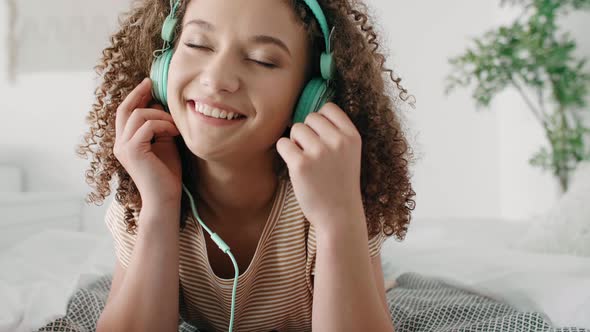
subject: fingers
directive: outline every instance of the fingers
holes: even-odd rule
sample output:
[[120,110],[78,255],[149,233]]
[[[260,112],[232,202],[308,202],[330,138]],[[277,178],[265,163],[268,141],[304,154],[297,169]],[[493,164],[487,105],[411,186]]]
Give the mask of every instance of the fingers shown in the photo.
[[144,108],[138,108],[133,111],[130,116],[121,134],[117,139],[121,139],[121,142],[126,142],[130,140],[135,134],[147,121],[152,120],[164,120],[173,123],[173,119],[171,115],[159,109],[151,108],[152,109]]
[[322,141],[334,146],[340,136],[340,132],[338,128],[325,116],[321,113],[315,112],[308,115],[304,120],[304,124],[308,126],[321,137]]
[[158,109],[158,110],[166,112],[164,108],[161,104],[158,103],[150,105],[150,108]]
[[180,133],[174,124],[168,121],[164,120],[148,120],[137,130],[133,136],[129,141],[129,146],[138,146],[142,144],[149,143],[151,142],[152,138],[161,137],[176,136],[180,134]]
[[302,158],[303,154],[301,150],[294,141],[290,139],[285,137],[281,137],[276,143],[276,147],[277,151],[283,159],[288,165],[294,165],[298,163]]
[[319,135],[311,128],[307,125],[303,123],[296,123],[291,130],[290,137],[302,150],[310,153],[315,154],[320,148],[321,141]]
[[172,116],[164,110],[162,105],[155,103],[146,108],[148,104],[152,101],[151,87],[152,83],[150,79],[146,78],[132,90],[119,106],[117,109],[115,126],[116,134],[115,144],[113,150],[117,157],[122,153],[131,153],[139,151],[139,146],[148,146],[159,137],[167,137],[171,138],[180,134],[174,123]]
[[120,137],[124,129],[128,119],[133,111],[137,108],[144,108],[151,99],[151,81],[149,78],[145,78],[141,83],[134,88],[118,107],[116,113],[116,121],[115,123],[116,137]]
[[323,115],[336,127],[348,135],[356,134],[356,128],[350,119],[342,109],[332,102],[328,102],[317,112]]

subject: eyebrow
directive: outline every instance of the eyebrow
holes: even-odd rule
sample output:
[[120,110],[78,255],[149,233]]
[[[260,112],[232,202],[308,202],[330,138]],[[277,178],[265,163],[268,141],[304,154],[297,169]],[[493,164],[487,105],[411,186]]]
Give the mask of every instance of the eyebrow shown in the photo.
[[[283,41],[275,37],[270,36],[266,35],[255,35],[250,38],[250,41],[260,44],[273,44],[279,47],[285,51],[291,56],[291,53],[289,49]],[[185,24],[184,27],[188,26],[189,24],[193,24],[198,26],[208,31],[214,31],[215,27],[209,22],[205,21],[201,19],[192,19]]]

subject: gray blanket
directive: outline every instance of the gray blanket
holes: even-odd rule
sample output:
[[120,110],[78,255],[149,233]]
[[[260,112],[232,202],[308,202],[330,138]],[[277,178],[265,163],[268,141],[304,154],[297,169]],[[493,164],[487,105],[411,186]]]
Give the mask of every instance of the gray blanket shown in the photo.
[[[506,304],[454,287],[432,278],[428,278],[415,273],[405,273],[396,278],[396,286],[388,290],[387,295],[388,304],[396,332],[423,331],[451,331],[456,332],[479,331],[509,331],[522,332],[526,331],[565,332],[590,332],[586,329],[573,327],[554,327],[545,315],[535,312],[520,312]],[[95,330],[96,323],[105,304],[111,284],[111,275],[105,275],[86,287],[78,289],[69,301],[66,314],[42,327],[38,331],[86,332]],[[184,332],[200,331],[180,318],[179,331]]]

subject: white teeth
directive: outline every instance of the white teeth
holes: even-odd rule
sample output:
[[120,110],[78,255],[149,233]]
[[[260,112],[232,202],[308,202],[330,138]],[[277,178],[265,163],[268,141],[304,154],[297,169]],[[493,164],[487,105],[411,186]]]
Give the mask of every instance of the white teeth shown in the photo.
[[226,111],[217,109],[204,104],[196,103],[196,110],[201,113],[206,115],[206,116],[223,119],[231,120],[239,117],[239,115],[233,112],[231,112],[227,113]]

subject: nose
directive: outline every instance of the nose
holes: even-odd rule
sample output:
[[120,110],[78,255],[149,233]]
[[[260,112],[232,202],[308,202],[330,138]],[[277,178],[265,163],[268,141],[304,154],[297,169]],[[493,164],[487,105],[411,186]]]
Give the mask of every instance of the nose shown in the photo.
[[239,88],[240,82],[237,74],[231,63],[231,60],[222,54],[220,53],[216,55],[210,56],[210,61],[207,62],[200,75],[199,80],[202,86],[206,87],[210,93],[226,92],[233,93]]

